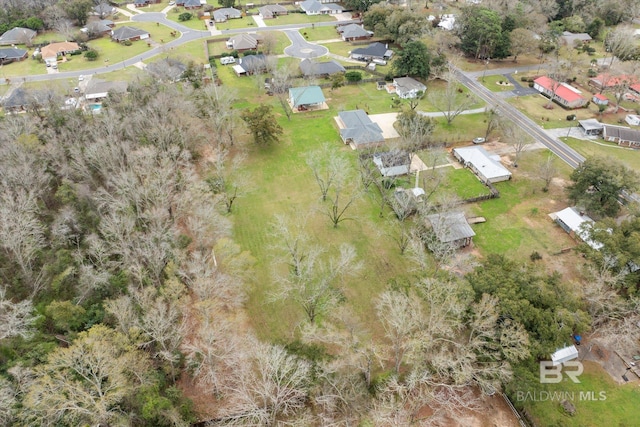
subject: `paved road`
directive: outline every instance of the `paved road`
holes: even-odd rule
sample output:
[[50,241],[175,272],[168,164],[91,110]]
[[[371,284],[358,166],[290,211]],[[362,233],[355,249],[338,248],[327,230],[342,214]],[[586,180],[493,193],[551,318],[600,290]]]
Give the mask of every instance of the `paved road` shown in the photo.
[[285,30],[284,32],[290,40],[292,44],[284,49],[284,53],[289,56],[297,58],[317,58],[325,55],[328,53],[328,49],[323,46],[307,42],[298,30]]
[[[573,168],[578,167],[585,159],[585,158],[558,139],[550,135],[532,120],[505,101],[495,93],[490,91],[475,79],[478,73],[471,73],[467,74],[456,68],[455,73],[461,83],[491,106],[498,109],[500,114],[510,119],[536,140],[542,143],[559,157]],[[505,74],[504,70],[495,74]]]

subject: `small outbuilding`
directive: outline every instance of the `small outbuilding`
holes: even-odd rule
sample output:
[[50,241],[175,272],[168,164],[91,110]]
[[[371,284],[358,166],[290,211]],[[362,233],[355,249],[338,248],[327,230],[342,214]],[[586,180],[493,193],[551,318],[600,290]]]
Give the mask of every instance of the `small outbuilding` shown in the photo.
[[466,247],[472,243],[472,239],[475,233],[468,223],[463,212],[446,212],[429,215],[426,217],[431,225],[437,239],[442,243],[446,243],[451,244],[459,248]]
[[639,115],[631,114],[627,114],[625,118],[626,123],[633,126],[640,126],[640,117]]
[[289,101],[290,105],[293,110],[302,111],[315,110],[322,109],[326,106],[324,94],[319,86],[307,86],[305,87],[289,88]]
[[395,177],[409,174],[411,162],[411,156],[409,153],[402,151],[391,151],[387,152],[379,153],[374,154],[372,160],[384,178],[385,177]]
[[594,249],[598,250],[602,247],[601,243],[591,240],[589,234],[589,230],[594,223],[594,220],[588,216],[582,211],[575,207],[568,207],[560,211],[550,214],[550,217],[565,231],[572,237],[580,239]]
[[578,120],[579,127],[584,131],[586,135],[592,136],[601,135],[603,131],[603,126],[598,120],[594,119],[587,119],[585,120]]
[[578,351],[575,345],[570,345],[572,346],[565,347],[557,350],[551,355],[551,359],[554,367],[555,366],[565,363],[565,362],[577,359],[579,355]]
[[457,148],[453,150],[453,156],[457,159],[466,167],[472,170],[482,182],[494,183],[504,181],[511,179],[511,172],[503,166],[499,161],[499,156],[491,156],[484,148],[476,146]]
[[603,105],[605,106],[609,104],[609,100],[607,97],[600,93],[593,95],[592,100],[593,102],[598,105]]

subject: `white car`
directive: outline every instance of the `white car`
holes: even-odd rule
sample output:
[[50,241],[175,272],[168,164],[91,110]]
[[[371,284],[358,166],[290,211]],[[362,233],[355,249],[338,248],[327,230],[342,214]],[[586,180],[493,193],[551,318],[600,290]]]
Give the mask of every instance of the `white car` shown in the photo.
[[222,57],[221,56],[220,61],[222,65],[234,64],[236,61],[234,57],[232,56],[227,56],[226,57]]
[[477,137],[472,140],[473,144],[481,144],[485,142],[485,138],[481,137]]

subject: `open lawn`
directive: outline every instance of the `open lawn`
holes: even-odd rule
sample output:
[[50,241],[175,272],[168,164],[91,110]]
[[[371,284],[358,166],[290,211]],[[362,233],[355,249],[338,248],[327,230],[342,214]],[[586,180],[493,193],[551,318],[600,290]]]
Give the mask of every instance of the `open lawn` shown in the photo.
[[[340,36],[335,27],[331,26],[317,26],[314,28],[306,28],[302,30],[306,34],[305,38],[309,41],[318,41],[339,39]],[[326,47],[329,47],[327,43]]]
[[[206,21],[198,18],[197,14],[198,10],[187,10],[181,7],[173,7],[166,15],[167,19],[168,19],[186,27],[197,30],[208,30],[208,27],[206,25]],[[192,18],[186,21],[180,21],[179,16],[184,13],[190,13],[192,16]]]
[[448,125],[445,118],[439,117],[433,119],[436,123],[432,138],[435,141],[450,144],[457,143],[463,141],[470,143],[475,137],[484,136],[486,129],[486,125],[485,121],[486,117],[484,113],[477,113],[479,114],[460,115],[455,118],[452,123]]
[[588,108],[583,108],[571,110],[565,109],[556,103],[552,103],[552,109],[546,109],[545,106],[549,104],[549,99],[541,95],[529,95],[529,96],[509,98],[507,101],[544,128],[548,129],[571,126],[572,122],[567,122],[565,118],[569,115],[575,114],[578,120],[582,120],[592,118],[597,118],[598,114],[597,109],[592,103]]
[[[537,394],[537,399],[527,395],[524,389],[520,395],[527,410],[533,417],[537,425],[549,427],[572,427],[633,426],[637,425],[640,418],[640,389],[637,382],[618,386],[600,366],[593,362],[584,361],[584,372],[579,376],[580,383],[574,383],[565,377],[561,383],[555,384],[544,384],[544,391],[549,394]],[[575,416],[568,416],[561,406],[560,402],[565,399],[571,402],[576,408]]]
[[139,8],[140,11],[147,12],[160,12],[168,6],[169,0],[162,0],[160,3],[152,4]]
[[[208,61],[205,55],[205,42],[202,40],[195,40],[182,45],[178,48],[169,50],[163,57],[166,56],[180,60],[185,63],[192,61],[199,64],[206,64]],[[154,57],[149,60],[145,61],[147,63],[157,61],[159,57]]]
[[215,23],[216,29],[221,31],[224,30],[246,28],[257,28],[256,21],[250,16],[246,16],[248,17],[244,17],[237,19],[230,19],[225,22]]
[[[343,56],[348,58],[351,51],[360,46],[355,46],[347,42],[333,42],[329,43],[321,44],[328,49],[330,53],[337,55]],[[362,46],[365,47],[367,46]]]
[[585,157],[589,157],[593,156],[601,158],[602,157],[610,157],[619,161],[636,171],[640,171],[640,151],[623,147],[620,147],[614,143],[605,142],[601,140],[597,142],[581,140],[573,138],[560,138],[572,148]]
[[[485,87],[494,92],[510,91],[514,90],[514,86],[504,77],[501,75],[490,75],[480,79],[479,80]],[[508,84],[498,84],[502,82]]]
[[462,169],[455,169],[452,167],[444,168],[445,177],[442,190],[456,195],[458,198],[462,200],[474,197],[491,194],[489,190],[475,175],[471,170],[466,168]]
[[290,14],[278,16],[274,19],[265,19],[264,21],[267,26],[272,26],[292,24],[308,24],[322,22],[332,22],[330,21],[338,22],[335,18],[330,15],[312,15],[310,16],[303,13],[288,13]]

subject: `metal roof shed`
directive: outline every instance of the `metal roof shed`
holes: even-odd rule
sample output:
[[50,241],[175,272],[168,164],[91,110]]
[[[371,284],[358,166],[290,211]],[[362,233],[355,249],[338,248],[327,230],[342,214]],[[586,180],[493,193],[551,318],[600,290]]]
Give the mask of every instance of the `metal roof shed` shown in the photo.
[[578,351],[574,344],[573,345],[560,349],[551,355],[551,359],[554,366],[556,366],[571,360],[578,359],[579,355]]
[[470,168],[484,182],[489,182],[494,183],[511,179],[511,172],[503,166],[497,161],[493,159],[487,151],[481,147],[472,146],[474,147],[467,147],[457,148],[453,150],[454,156],[465,166]]

